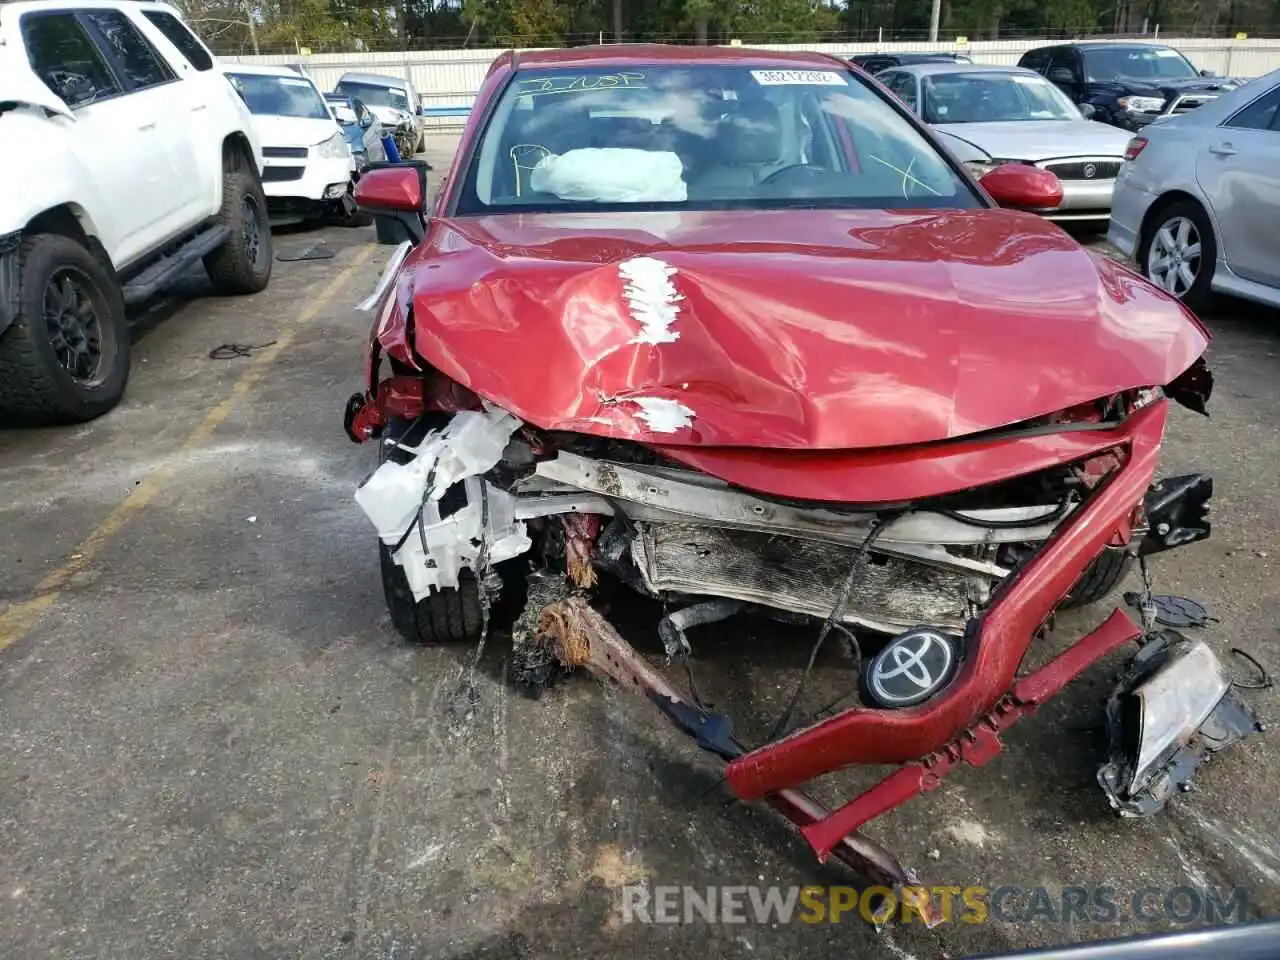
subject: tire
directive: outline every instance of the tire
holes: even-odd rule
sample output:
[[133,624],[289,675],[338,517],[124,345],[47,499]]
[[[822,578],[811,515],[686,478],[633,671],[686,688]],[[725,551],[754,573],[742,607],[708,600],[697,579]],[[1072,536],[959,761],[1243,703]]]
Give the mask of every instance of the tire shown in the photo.
[[[385,599],[394,627],[408,642],[435,645],[452,643],[477,642],[481,634],[482,618],[479,586],[470,570],[462,570],[459,576],[459,587],[435,591],[420,601],[415,601],[403,569],[396,563],[388,546],[378,540],[379,559]],[[426,417],[415,422],[396,417],[388,426],[384,439],[379,442],[379,459],[384,460],[390,456],[403,463],[409,458],[392,448],[390,442],[396,439],[412,446],[420,443],[431,427]]]
[[358,211],[349,215],[339,215],[333,219],[336,225],[348,228],[361,228],[371,226],[374,222],[374,217],[370,213]]
[[379,553],[384,594],[393,625],[406,640],[413,643],[436,645],[454,643],[473,643],[479,640],[482,624],[482,614],[479,587],[470,571],[462,571],[459,578],[460,588],[434,591],[421,601],[415,601],[403,569],[395,562],[387,545],[379,541]]
[[81,423],[95,418],[114,408],[123,396],[130,369],[130,334],[119,282],[107,265],[78,241],[58,234],[35,234],[24,239],[19,250],[20,270],[19,310],[13,323],[0,336],[0,420],[29,425]]
[[[1217,258],[1216,240],[1210,220],[1200,204],[1190,199],[1178,199],[1158,208],[1144,231],[1138,260],[1141,271],[1150,281],[1197,311],[1207,308],[1212,298],[1211,285]],[[1169,259],[1174,257],[1185,269],[1162,269],[1160,265]],[[1197,253],[1188,257],[1187,250],[1194,245]],[[1192,283],[1186,284],[1187,274],[1192,274]]]
[[1109,594],[1121,583],[1133,565],[1133,559],[1128,553],[1106,549],[1091,564],[1060,606],[1063,610],[1078,607],[1098,602]]
[[203,261],[216,292],[225,295],[245,295],[259,292],[267,286],[272,272],[272,247],[269,215],[261,182],[257,174],[238,153],[232,153],[224,163],[222,205],[217,220],[231,230],[231,235],[223,245],[206,256]]

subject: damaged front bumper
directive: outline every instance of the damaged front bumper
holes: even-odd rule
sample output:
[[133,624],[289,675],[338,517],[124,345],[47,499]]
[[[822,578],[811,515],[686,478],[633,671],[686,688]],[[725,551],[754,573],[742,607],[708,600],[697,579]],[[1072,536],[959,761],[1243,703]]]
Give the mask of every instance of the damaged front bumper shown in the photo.
[[[906,873],[865,846],[860,827],[918,793],[935,788],[956,764],[983,765],[1001,751],[1001,733],[1102,657],[1145,634],[1120,610],[1039,672],[1015,677],[1029,646],[1096,558],[1108,549],[1146,556],[1207,537],[1211,480],[1199,475],[1152,483],[1169,404],[1159,398],[1105,429],[1106,442],[1080,471],[1084,486],[1054,503],[954,507],[922,502],[879,508],[792,501],[758,495],[662,459],[604,457],[556,443],[493,405],[459,411],[416,443],[394,441],[407,455],[403,462],[386,461],[359,490],[356,497],[405,573],[415,598],[458,586],[462,570],[474,572],[537,549],[549,529],[557,532],[570,588],[589,588],[603,570],[642,593],[685,607],[662,621],[668,656],[688,655],[686,628],[747,609],[804,621],[830,619],[850,631],[865,630],[897,638],[930,635],[948,646],[947,670],[928,691],[900,707],[856,705],[749,752],[732,740],[726,718],[705,713],[683,700],[580,597],[549,604],[534,622],[561,662],[587,668],[647,694],[673,721],[726,763],[726,783],[742,799],[763,799],[787,813],[821,858],[842,854],[877,875],[904,882]],[[1205,723],[1245,730],[1222,696],[1206,714],[1167,728],[1135,763],[1141,777],[1114,758],[1104,785],[1117,808],[1146,813],[1161,773],[1187,766],[1182,754]],[[796,793],[802,784],[833,770],[856,764],[901,764],[898,770],[832,814]],[[401,404],[410,411],[422,397],[384,393],[377,404],[349,404],[346,426],[353,440],[378,436]],[[863,559],[853,594],[843,584],[854,558]],[[1141,687],[1137,697],[1160,703],[1160,685]],[[571,644],[561,635],[569,622],[580,625]]]

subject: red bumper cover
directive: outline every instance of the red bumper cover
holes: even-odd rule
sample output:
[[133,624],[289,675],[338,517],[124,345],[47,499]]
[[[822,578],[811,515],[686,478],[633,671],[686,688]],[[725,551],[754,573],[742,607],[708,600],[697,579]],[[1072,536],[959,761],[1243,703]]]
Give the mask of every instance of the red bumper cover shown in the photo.
[[[1125,454],[1124,462],[1022,570],[1001,586],[1001,592],[978,623],[959,674],[948,689],[927,704],[897,711],[854,707],[743,756],[727,765],[726,778],[735,793],[745,799],[759,798],[848,765],[902,763],[936,754],[971,728],[1011,692],[1016,672],[1033,638],[1092,561],[1119,532],[1127,533],[1133,508],[1142,501],[1155,472],[1169,404],[1162,399],[1135,413],[1121,428],[1109,434]],[[1101,629],[1111,646],[1137,633],[1111,621]],[[1089,664],[1096,656],[1078,661],[1063,683]]]

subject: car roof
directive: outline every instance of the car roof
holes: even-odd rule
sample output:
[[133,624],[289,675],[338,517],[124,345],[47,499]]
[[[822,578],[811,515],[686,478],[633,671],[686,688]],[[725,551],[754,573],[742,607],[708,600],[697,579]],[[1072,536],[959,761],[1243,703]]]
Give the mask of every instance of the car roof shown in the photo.
[[953,60],[958,57],[969,58],[968,54],[955,51],[903,51],[901,52],[882,52],[852,55],[849,59],[854,61],[884,58],[893,59],[918,59],[925,58],[939,60]]
[[351,72],[342,74],[337,84],[348,82],[391,87],[405,88],[410,82],[401,77],[358,72]]
[[1111,39],[1109,40],[1097,40],[1065,42],[1038,46],[1024,52],[1032,52],[1051,49],[1070,48],[1083,50],[1092,49],[1103,49],[1109,47],[1146,47],[1168,49],[1173,48],[1168,44],[1139,40]]
[[0,0],[0,17],[6,18],[20,16],[25,13],[72,7],[76,9],[141,9],[162,10],[184,20],[183,14],[173,4],[156,0],[78,0],[73,4],[69,4],[64,0]]
[[847,63],[833,56],[810,51],[780,51],[762,50],[745,47],[720,47],[638,43],[585,46],[581,47],[521,52],[516,63],[518,68],[543,68],[617,66],[635,63],[700,63],[722,65],[743,65],[774,66],[795,64],[799,66],[848,69]]
[[222,68],[224,73],[251,75],[271,76],[295,78],[303,78],[314,83],[311,77],[287,65],[267,65],[245,64],[232,62],[223,64]]
[[1015,66],[957,62],[933,62],[931,63],[910,64],[889,68],[895,72],[902,72],[918,76],[971,73],[976,74],[998,74],[1028,76],[1041,78],[1041,75],[1030,69]]

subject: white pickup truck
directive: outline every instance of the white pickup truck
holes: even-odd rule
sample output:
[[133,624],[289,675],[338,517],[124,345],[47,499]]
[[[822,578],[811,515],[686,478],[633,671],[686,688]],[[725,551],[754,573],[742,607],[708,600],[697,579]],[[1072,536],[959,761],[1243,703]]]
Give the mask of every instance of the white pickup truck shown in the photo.
[[268,285],[272,263],[271,235],[261,180],[262,158],[248,110],[209,52],[170,5],[144,0],[20,0],[0,4],[0,180],[7,188],[0,192],[0,422],[63,423],[87,421],[113,408],[123,394],[129,371],[130,333],[124,308],[153,296],[201,260],[220,294],[251,294]]

